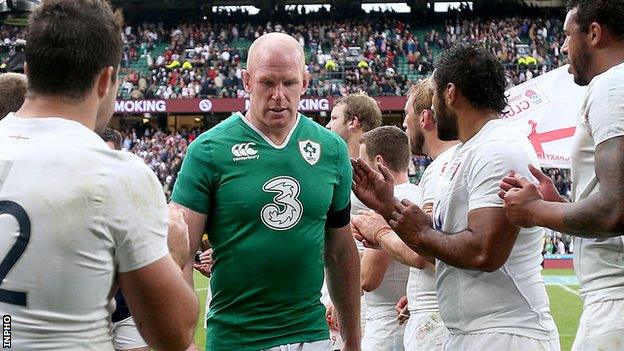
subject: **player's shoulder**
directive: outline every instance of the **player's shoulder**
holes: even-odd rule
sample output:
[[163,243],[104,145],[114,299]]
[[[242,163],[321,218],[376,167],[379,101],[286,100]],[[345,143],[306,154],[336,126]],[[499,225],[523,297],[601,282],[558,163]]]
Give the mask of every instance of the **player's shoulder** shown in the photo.
[[[538,165],[539,161],[536,153],[526,135],[511,126],[507,121],[501,120],[489,121],[491,124],[485,134],[479,136],[479,142],[471,145],[467,151],[468,155],[463,159],[476,168],[484,167],[487,169],[499,169],[506,172],[512,169],[516,170],[525,169],[529,163]],[[460,149],[460,153],[464,150]],[[465,143],[462,148],[466,146]]]
[[189,144],[189,153],[211,153],[211,150],[222,144],[226,144],[229,139],[235,140],[240,133],[244,133],[244,123],[242,120],[242,116],[240,112],[237,112],[232,114],[232,115],[215,126],[199,135],[194,141]]
[[303,137],[316,138],[322,144],[332,145],[346,148],[346,143],[337,133],[333,132],[325,127],[316,122],[310,118],[300,113],[301,124],[300,129],[300,138]]
[[598,98],[604,98],[604,94],[610,91],[615,91],[620,92],[622,87],[624,87],[624,64],[620,64],[613,67],[601,74],[594,77],[589,86],[590,95],[597,95]]
[[204,132],[197,137],[193,142],[193,143],[197,142],[199,144],[205,145],[209,144],[211,140],[217,140],[230,137],[233,134],[237,133],[237,130],[242,130],[244,122],[242,120],[242,115],[240,112],[236,112],[226,119],[220,122],[215,126]]
[[496,154],[505,151],[512,151],[520,146],[523,147],[530,144],[527,136],[505,120],[500,119],[496,119],[488,122],[477,134],[474,142],[468,141],[461,146],[462,149],[469,149],[473,153],[477,154],[488,153],[492,153]]
[[139,184],[147,179],[155,179],[154,173],[139,156],[127,151],[107,150],[106,154],[108,159],[106,165],[109,169],[109,174],[111,178],[124,179],[128,179],[128,182],[132,182]]

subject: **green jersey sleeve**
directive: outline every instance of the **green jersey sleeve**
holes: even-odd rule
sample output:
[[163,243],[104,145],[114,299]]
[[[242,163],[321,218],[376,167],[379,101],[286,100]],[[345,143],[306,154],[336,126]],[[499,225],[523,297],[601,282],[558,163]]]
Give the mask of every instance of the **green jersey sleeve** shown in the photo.
[[212,160],[211,150],[204,138],[197,138],[189,147],[185,157],[175,185],[171,200],[176,203],[199,213],[208,214],[214,189],[213,184],[214,184],[215,170]]
[[352,170],[346,144],[342,139],[338,138],[337,148],[338,146],[337,169],[338,182],[334,190],[332,201],[329,210],[330,213],[335,212],[339,212],[350,206],[350,196],[352,181]]

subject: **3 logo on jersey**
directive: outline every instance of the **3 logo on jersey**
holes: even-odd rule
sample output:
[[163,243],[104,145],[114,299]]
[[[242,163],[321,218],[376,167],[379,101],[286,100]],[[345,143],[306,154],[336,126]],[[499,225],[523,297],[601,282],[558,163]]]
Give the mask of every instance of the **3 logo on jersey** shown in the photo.
[[238,144],[232,146],[231,151],[234,157],[232,161],[238,161],[255,159],[259,159],[258,151],[253,148],[256,144],[251,142],[244,143]]
[[272,203],[265,205],[261,211],[261,219],[266,226],[274,230],[280,231],[287,230],[295,226],[301,219],[303,212],[303,205],[298,199],[301,187],[297,180],[288,176],[279,176],[269,180],[263,185],[262,190],[266,192],[276,193]]

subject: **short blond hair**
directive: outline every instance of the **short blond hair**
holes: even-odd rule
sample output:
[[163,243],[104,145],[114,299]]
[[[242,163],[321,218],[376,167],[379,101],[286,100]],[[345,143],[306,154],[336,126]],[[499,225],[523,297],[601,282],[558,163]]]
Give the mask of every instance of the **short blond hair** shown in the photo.
[[413,109],[416,115],[420,115],[423,110],[430,110],[432,106],[431,79],[432,78],[426,78],[420,82],[411,86],[407,95],[409,103],[413,105]]
[[362,129],[365,133],[378,127],[382,124],[382,114],[377,101],[364,92],[358,92],[337,99],[335,102],[335,106],[341,105],[345,106],[344,112],[346,121],[350,121],[357,116]]

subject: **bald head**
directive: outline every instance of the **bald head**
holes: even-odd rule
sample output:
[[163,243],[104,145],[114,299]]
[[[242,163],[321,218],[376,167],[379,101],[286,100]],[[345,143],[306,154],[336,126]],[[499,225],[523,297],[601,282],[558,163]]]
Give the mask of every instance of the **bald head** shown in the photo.
[[258,64],[271,65],[282,65],[295,63],[304,72],[305,62],[305,56],[303,48],[298,41],[291,36],[283,33],[268,33],[255,40],[249,48],[247,62],[247,70],[251,72]]
[[6,73],[0,75],[0,119],[7,115],[8,113],[17,111],[23,104],[27,90],[27,79],[24,74],[14,73]]

